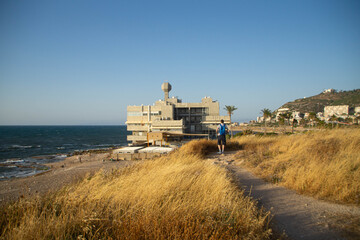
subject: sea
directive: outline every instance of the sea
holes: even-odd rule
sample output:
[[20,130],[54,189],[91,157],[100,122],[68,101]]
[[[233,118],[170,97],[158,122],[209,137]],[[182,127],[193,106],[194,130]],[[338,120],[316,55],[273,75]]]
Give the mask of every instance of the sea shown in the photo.
[[118,126],[0,126],[0,180],[4,180],[29,176],[44,172],[50,169],[42,164],[65,160],[64,159],[68,156],[80,151],[96,149],[107,149],[117,147],[126,146],[128,143],[126,139],[129,133],[124,125]]

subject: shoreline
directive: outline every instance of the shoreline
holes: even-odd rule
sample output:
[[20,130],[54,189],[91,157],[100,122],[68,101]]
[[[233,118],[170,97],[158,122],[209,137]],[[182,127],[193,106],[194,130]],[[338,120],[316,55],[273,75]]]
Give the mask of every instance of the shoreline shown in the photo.
[[[6,173],[11,173],[11,171],[4,171],[4,174],[0,176],[0,182],[5,181],[17,179],[25,178],[42,174],[51,170],[50,166],[57,162],[61,162],[65,161],[69,157],[82,155],[89,154],[108,153],[113,150],[119,148],[126,147],[126,145],[114,145],[109,147],[103,148],[95,148],[75,150],[68,152],[47,153],[43,155],[39,155],[23,157],[6,158],[4,162],[0,162],[0,167],[17,168],[9,177]],[[28,172],[24,172],[24,170],[28,170]]]
[[26,177],[5,179],[0,181],[0,205],[4,205],[15,201],[21,198],[33,197],[37,195],[43,195],[47,193],[56,191],[67,185],[74,183],[83,179],[88,174],[93,174],[101,170],[108,171],[128,166],[134,163],[133,161],[110,161],[111,154],[111,150],[108,150],[101,153],[95,153],[90,150],[83,151],[82,153],[70,156],[61,161],[54,162],[43,164],[51,169],[40,173]]

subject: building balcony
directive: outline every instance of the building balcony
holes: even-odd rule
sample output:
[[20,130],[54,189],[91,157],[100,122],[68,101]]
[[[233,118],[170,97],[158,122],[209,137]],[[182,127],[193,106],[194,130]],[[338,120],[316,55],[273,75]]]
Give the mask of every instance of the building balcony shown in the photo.
[[183,128],[183,121],[182,119],[180,120],[167,120],[153,121],[152,124],[152,128]]
[[225,123],[226,124],[230,124],[230,117],[228,116],[205,116],[203,119],[202,124],[220,124],[220,121],[223,119]]
[[147,136],[145,133],[145,137],[143,134],[143,136],[137,135],[128,135],[127,138],[128,141],[139,142],[139,141],[142,142],[140,141],[146,142],[147,140]]
[[129,124],[128,126],[127,124],[127,131],[138,131],[147,132],[148,130],[148,126],[134,125]]

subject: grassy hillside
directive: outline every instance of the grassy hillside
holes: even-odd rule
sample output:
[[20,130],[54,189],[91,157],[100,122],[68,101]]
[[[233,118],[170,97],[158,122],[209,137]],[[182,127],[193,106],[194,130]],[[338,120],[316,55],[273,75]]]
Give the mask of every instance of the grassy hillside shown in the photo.
[[242,145],[244,149],[237,154],[237,158],[243,160],[247,167],[248,167],[258,175],[270,181],[275,182],[304,194],[336,202],[360,205],[360,129],[349,128],[351,129],[327,130],[287,136],[265,137],[242,137],[237,139],[238,143]]
[[258,210],[253,202],[248,197],[244,197],[242,193],[232,182],[225,169],[203,160],[201,156],[211,148],[216,149],[216,143],[203,140],[191,142],[169,156],[143,162],[121,170],[110,173],[100,172],[93,176],[85,179],[78,184],[64,188],[56,194],[50,195],[44,198],[30,200],[24,199],[0,211],[1,238],[10,239],[269,239],[272,231],[267,227],[269,219],[266,213]]
[[323,112],[325,106],[344,105],[348,105],[351,107],[360,106],[360,89],[356,89],[356,90],[331,93],[322,93],[314,96],[296,100],[291,102],[286,103],[280,108],[288,108],[293,111],[299,111],[304,113],[307,112]]

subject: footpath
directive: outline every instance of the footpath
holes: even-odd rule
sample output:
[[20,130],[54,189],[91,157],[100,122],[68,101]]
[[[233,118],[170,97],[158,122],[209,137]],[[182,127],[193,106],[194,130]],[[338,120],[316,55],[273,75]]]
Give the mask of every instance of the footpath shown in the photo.
[[241,166],[241,163],[237,162],[234,157],[235,152],[230,152],[220,155],[216,153],[208,155],[208,160],[216,164],[222,165],[232,172],[235,182],[240,188],[244,189],[246,194],[250,195],[254,199],[258,201],[259,207],[264,207],[266,210],[271,212],[272,218],[272,227],[278,234],[285,234],[286,238],[296,240],[316,240],[349,239],[359,239],[358,236],[345,235],[338,230],[332,227],[337,216],[347,216],[348,220],[359,218],[360,214],[360,208],[355,206],[349,206],[330,203],[312,198],[307,196],[297,194],[296,192],[280,186],[265,182]]

